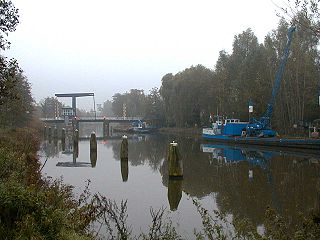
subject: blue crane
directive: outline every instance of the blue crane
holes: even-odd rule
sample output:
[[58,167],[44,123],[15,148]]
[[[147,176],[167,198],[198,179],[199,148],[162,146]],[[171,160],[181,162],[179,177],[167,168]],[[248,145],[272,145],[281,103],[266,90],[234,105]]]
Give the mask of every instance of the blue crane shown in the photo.
[[273,88],[271,98],[267,106],[266,112],[264,114],[260,119],[251,118],[249,123],[246,128],[247,135],[250,136],[271,137],[275,137],[277,134],[277,132],[271,128],[270,124],[272,115],[273,113],[273,109],[276,97],[278,93],[283,75],[286,63],[289,55],[289,51],[292,40],[293,32],[297,29],[293,26],[288,29],[288,35],[287,33],[288,38],[287,41],[282,58],[281,59],[279,67],[277,71]]

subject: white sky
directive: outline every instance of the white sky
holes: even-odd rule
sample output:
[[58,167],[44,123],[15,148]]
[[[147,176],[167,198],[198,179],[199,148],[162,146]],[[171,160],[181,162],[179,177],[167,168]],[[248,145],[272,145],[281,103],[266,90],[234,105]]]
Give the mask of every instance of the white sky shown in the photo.
[[[131,89],[144,89],[147,94],[152,87],[160,87],[162,77],[167,73],[176,73],[194,65],[201,64],[212,69],[217,61],[219,51],[224,49],[231,53],[233,37],[250,27],[262,43],[267,33],[276,28],[279,20],[276,14],[277,8],[273,3],[281,0],[201,0],[68,0],[12,0],[15,6],[19,8],[20,22],[15,33],[9,33],[9,39],[12,43],[11,48],[5,55],[16,58],[32,85],[32,92],[36,102],[55,93],[78,92],[94,92],[96,97],[96,104],[111,98],[117,92],[122,93]],[[79,108],[88,108],[92,103],[91,98],[79,98],[77,102]]]

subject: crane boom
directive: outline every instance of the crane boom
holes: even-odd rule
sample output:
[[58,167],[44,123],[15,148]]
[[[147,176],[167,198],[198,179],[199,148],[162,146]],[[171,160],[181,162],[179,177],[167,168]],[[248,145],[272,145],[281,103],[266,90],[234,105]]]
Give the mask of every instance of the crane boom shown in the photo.
[[246,130],[247,130],[248,135],[276,136],[276,131],[270,129],[270,123],[273,112],[273,109],[276,97],[278,93],[286,64],[288,59],[290,46],[292,41],[293,32],[294,32],[296,28],[297,27],[293,26],[288,29],[287,40],[283,55],[281,59],[280,64],[276,73],[275,81],[274,84],[270,100],[267,106],[266,112],[264,114],[259,120],[255,119],[252,119],[248,125]]
[[270,120],[272,116],[274,103],[278,92],[280,87],[282,78],[289,54],[289,50],[292,40],[293,32],[295,31],[295,27],[290,27],[288,31],[288,37],[286,46],[281,61],[280,65],[277,71],[274,86],[273,86],[271,98],[267,106],[266,112],[262,118],[263,120],[264,126],[269,126],[270,124]]

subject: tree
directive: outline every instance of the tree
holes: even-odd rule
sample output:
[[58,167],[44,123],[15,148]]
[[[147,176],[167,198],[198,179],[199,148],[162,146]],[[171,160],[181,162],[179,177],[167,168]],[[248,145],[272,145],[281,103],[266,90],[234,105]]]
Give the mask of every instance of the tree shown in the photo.
[[126,98],[125,95],[119,94],[121,93],[116,93],[112,98],[112,110],[116,116],[121,117],[119,116],[123,116],[123,107],[126,102]]
[[157,122],[159,122],[163,123],[164,119],[164,109],[163,100],[158,89],[159,88],[154,88],[152,89],[151,89],[149,94],[146,96],[145,113],[145,118],[157,120]]
[[54,118],[58,117],[62,115],[62,109],[63,105],[57,98],[53,97],[48,97],[41,101],[40,100],[41,112],[41,117],[46,118]]
[[320,19],[319,6],[320,0],[287,0],[284,6],[278,6],[281,12],[278,15],[292,25],[296,25],[304,31],[311,31],[313,35],[320,37]]
[[1,114],[0,113],[1,125],[4,127],[11,127],[24,126],[31,118],[33,110],[33,100],[31,94],[31,88],[27,78],[21,74],[14,76],[14,81],[15,83],[12,87],[10,91],[15,97],[9,99],[11,100],[6,99],[0,106],[0,110]]
[[[283,129],[285,133],[291,130],[293,125],[305,122],[309,122],[313,119],[317,118],[317,99],[319,68],[318,69],[319,52],[317,48],[319,41],[317,37],[310,30],[300,29],[298,28],[294,35],[290,51],[291,53],[287,63],[286,70],[284,74],[275,110],[275,122],[278,128]],[[281,56],[286,40],[288,25],[285,21],[281,21],[277,30],[270,37],[268,47],[276,51],[273,55],[277,55]],[[303,17],[303,16],[300,15],[296,18]],[[279,62],[280,58],[276,61]]]
[[101,112],[102,116],[114,116],[114,114],[112,110],[112,101],[108,100],[106,100],[103,104],[103,106]]
[[[16,60],[12,59],[9,62],[1,53],[0,58],[0,105],[4,104],[4,102],[15,97],[12,91],[15,84],[15,75],[21,73],[21,69],[18,66]],[[10,32],[14,32],[18,23],[18,10],[14,6],[11,1],[1,0],[0,3],[0,49],[3,50],[9,48],[10,44],[5,37]]]
[[14,6],[11,1],[12,0],[1,0],[0,3],[0,47],[3,51],[4,50],[10,46],[10,42],[9,42],[5,39],[4,35],[8,36],[8,32],[12,32],[16,30],[16,27],[19,22],[18,17],[19,19],[18,10]]
[[208,113],[208,105],[213,103],[208,103],[208,97],[210,87],[213,86],[213,71],[201,65],[192,66],[175,75],[167,74],[162,78],[162,85],[160,89],[160,92],[164,102],[165,110],[166,122],[168,126],[176,126],[181,127],[198,125],[201,124],[201,117]]

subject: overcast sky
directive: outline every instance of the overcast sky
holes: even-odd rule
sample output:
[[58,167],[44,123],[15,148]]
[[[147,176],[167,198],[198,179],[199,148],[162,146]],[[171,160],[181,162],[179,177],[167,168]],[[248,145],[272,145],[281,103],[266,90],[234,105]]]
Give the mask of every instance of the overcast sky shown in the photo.
[[[152,87],[160,87],[162,77],[167,73],[175,74],[193,65],[201,64],[209,68],[213,69],[218,57],[219,51],[223,49],[230,53],[234,36],[250,27],[262,43],[267,33],[276,28],[279,20],[276,14],[277,8],[272,2],[278,3],[282,0],[144,0],[39,0],[12,0],[15,6],[19,8],[20,22],[15,33],[10,33],[11,49],[4,54],[17,59],[32,85],[33,98],[38,101],[48,96],[52,96],[56,93],[77,92],[95,92],[96,102],[100,103],[111,98],[117,92],[123,93],[132,89],[144,89],[147,94]],[[87,109],[92,103],[91,98],[83,98],[78,100],[78,107]]]

